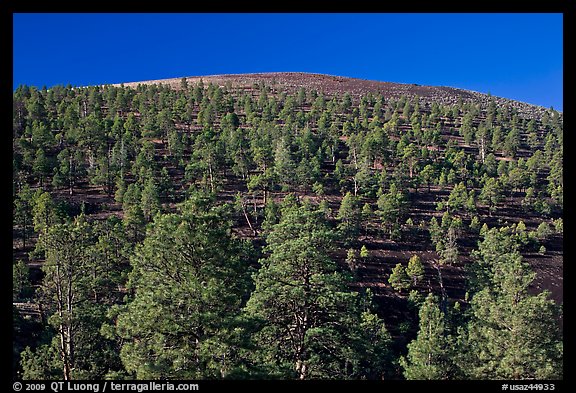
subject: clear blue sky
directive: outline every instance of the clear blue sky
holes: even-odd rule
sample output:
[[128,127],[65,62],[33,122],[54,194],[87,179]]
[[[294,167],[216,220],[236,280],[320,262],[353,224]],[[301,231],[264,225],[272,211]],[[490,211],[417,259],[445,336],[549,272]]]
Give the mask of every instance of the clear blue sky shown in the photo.
[[75,86],[214,74],[295,71],[319,73],[385,81],[459,87],[562,110],[563,106],[563,14],[465,14],[14,14],[13,88],[25,84],[41,87],[68,83]]

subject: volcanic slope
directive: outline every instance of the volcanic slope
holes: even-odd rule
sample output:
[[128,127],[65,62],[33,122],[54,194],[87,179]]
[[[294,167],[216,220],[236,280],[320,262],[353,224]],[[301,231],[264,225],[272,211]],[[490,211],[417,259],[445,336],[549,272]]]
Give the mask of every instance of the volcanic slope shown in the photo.
[[[510,99],[458,88],[443,86],[430,86],[414,84],[386,82],[320,74],[297,72],[271,72],[269,73],[232,74],[184,77],[188,83],[195,84],[201,81],[207,84],[211,83],[221,87],[232,86],[236,89],[251,91],[255,85],[263,83],[278,91],[285,91],[289,93],[295,93],[302,87],[324,93],[326,96],[341,95],[348,93],[354,98],[358,99],[369,92],[382,95],[387,99],[405,97],[414,98],[419,97],[421,101],[429,104],[433,102],[444,105],[454,105],[461,101],[476,104],[487,105],[491,100],[500,106],[508,106],[515,109],[521,115],[532,118],[540,118],[547,108]],[[113,86],[135,87],[141,84],[163,84],[178,90],[181,86],[182,77],[165,79],[122,83]]]
[[[358,254],[363,245],[368,254],[357,258],[355,286],[371,288],[382,309],[392,326],[398,326],[407,312],[407,292],[394,290],[388,280],[397,262],[406,265],[413,255],[421,256],[426,274],[413,289],[444,294],[453,301],[466,301],[466,268],[471,262],[470,252],[478,246],[480,227],[510,227],[526,240],[521,253],[537,273],[532,291],[550,290],[555,301],[563,302],[562,165],[563,115],[554,110],[462,89],[381,82],[333,76],[292,72],[281,73],[199,76],[69,89],[55,88],[30,94],[16,92],[14,101],[15,147],[15,191],[25,182],[33,189],[46,191],[75,215],[82,209],[90,219],[102,219],[113,215],[126,221],[132,206],[121,199],[131,186],[143,190],[156,188],[160,211],[171,212],[192,187],[216,192],[219,201],[234,203],[238,195],[240,201],[233,231],[259,247],[264,243],[263,228],[267,199],[280,203],[288,193],[327,207],[327,216],[335,228],[342,223],[338,212],[347,193],[355,195],[359,207],[367,206],[362,225],[349,241],[336,241],[333,257],[347,270],[350,249]],[[37,234],[31,230],[25,248],[20,224],[14,226],[14,256],[27,262],[37,280],[42,262],[31,253]],[[432,218],[448,227],[453,220],[452,255],[448,263],[440,263],[447,251],[431,239]],[[36,143],[33,120],[46,118],[51,130]],[[402,205],[388,207],[382,194],[392,193],[392,182],[402,197]],[[41,96],[44,108],[36,114],[26,112],[37,95]],[[34,155],[47,158],[47,165],[35,165]],[[67,163],[75,163],[72,176]],[[76,118],[64,119],[70,111]]]

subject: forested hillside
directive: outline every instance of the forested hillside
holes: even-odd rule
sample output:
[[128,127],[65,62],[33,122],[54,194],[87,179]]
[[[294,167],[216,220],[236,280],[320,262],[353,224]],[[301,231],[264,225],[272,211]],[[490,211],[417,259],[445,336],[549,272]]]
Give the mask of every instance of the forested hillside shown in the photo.
[[562,379],[563,197],[563,117],[558,111],[457,89],[393,84],[297,73],[195,78],[166,82],[82,87],[19,87],[13,94],[13,375],[25,379]]

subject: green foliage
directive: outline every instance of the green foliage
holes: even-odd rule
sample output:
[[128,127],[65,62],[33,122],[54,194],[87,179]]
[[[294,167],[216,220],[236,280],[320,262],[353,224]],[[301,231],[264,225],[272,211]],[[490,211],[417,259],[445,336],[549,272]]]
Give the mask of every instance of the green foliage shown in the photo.
[[141,205],[142,211],[144,218],[147,222],[151,221],[155,214],[157,214],[160,210],[160,204],[158,195],[158,191],[154,179],[151,177],[149,177],[142,191],[141,201]]
[[142,192],[137,182],[129,185],[123,196],[123,211],[124,213],[123,222],[126,229],[130,235],[131,240],[135,242],[141,241],[144,235],[145,218],[142,206]]
[[29,296],[30,285],[29,274],[29,267],[21,260],[17,260],[13,265],[12,274],[13,272],[13,285],[12,283],[13,301],[15,302],[20,300]]
[[420,175],[422,179],[426,184],[428,188],[428,192],[430,192],[430,188],[431,184],[433,184],[434,181],[436,176],[435,169],[432,165],[428,164],[427,164],[420,173]]
[[123,202],[124,195],[126,191],[126,183],[123,177],[118,177],[116,184],[115,198],[114,198],[116,202],[122,204]]
[[24,185],[14,200],[13,221],[14,225],[19,227],[23,242],[22,248],[26,249],[26,241],[29,237],[29,233],[33,223],[33,215],[34,195],[29,186],[28,185]]
[[559,218],[553,221],[555,230],[557,234],[563,234],[563,219],[561,218]]
[[423,280],[425,271],[420,257],[417,255],[413,255],[410,259],[407,266],[406,270],[406,274],[412,279],[413,285],[417,285],[418,281]]
[[440,264],[453,264],[457,262],[459,254],[457,246],[456,230],[452,227],[449,227],[446,232],[446,237],[436,243],[436,250],[440,257]]
[[484,203],[488,204],[490,215],[496,211],[497,204],[499,203],[502,198],[502,187],[500,182],[494,178],[488,178],[485,183],[482,189],[479,197]]
[[466,187],[463,182],[461,182],[454,187],[449,196],[447,203],[447,205],[451,210],[456,211],[464,209],[466,207],[468,199],[468,195]]
[[389,234],[392,235],[394,231],[399,229],[399,225],[401,221],[406,213],[407,203],[405,196],[397,187],[395,183],[391,183],[389,192],[381,195],[378,199],[377,204],[378,208],[377,212]]
[[540,247],[538,253],[543,256],[544,255],[546,254],[546,250],[547,251],[545,246],[543,245],[541,246]]
[[520,146],[520,133],[518,128],[512,128],[506,136],[504,141],[503,150],[506,155],[510,157],[515,157],[518,150]]
[[430,236],[431,239],[433,244],[437,244],[442,239],[443,233],[442,229],[438,223],[438,221],[435,216],[430,219],[430,223],[428,228]]
[[22,377],[23,380],[57,380],[62,378],[62,376],[58,369],[59,361],[59,357],[54,345],[49,345],[45,344],[33,350],[29,346],[21,353]]
[[480,271],[475,272],[477,292],[473,295],[471,303],[472,316],[461,339],[464,345],[461,351],[463,357],[461,363],[465,373],[471,379],[553,379],[562,378],[562,339],[557,322],[560,315],[558,306],[551,300],[547,299],[549,293],[545,291],[537,295],[532,295],[527,291],[535,276],[518,252],[517,247],[511,237],[504,232],[493,229],[488,231],[475,254]]
[[118,360],[113,342],[104,339],[98,334],[100,325],[104,321],[105,311],[110,305],[120,300],[113,292],[119,283],[120,276],[113,277],[123,265],[117,256],[121,255],[123,247],[119,242],[103,243],[104,239],[111,239],[121,233],[121,227],[103,229],[101,234],[97,231],[80,216],[74,223],[54,224],[39,238],[46,252],[46,261],[42,268],[45,278],[39,291],[49,323],[53,327],[56,334],[51,344],[52,348],[58,355],[58,367],[64,378],[96,379],[102,377]]
[[364,259],[369,257],[369,253],[368,250],[365,245],[362,245],[361,249],[360,250],[360,257]]
[[[333,378],[344,379],[419,378],[560,378],[562,350],[558,311],[544,295],[532,296],[526,289],[532,273],[518,261],[518,250],[546,255],[546,244],[563,236],[563,115],[553,110],[526,113],[523,106],[503,105],[491,97],[487,102],[443,104],[430,98],[391,97],[370,93],[357,96],[319,92],[302,87],[296,92],[283,91],[282,83],[256,83],[249,89],[184,80],[175,85],[105,86],[78,88],[54,86],[49,89],[21,86],[13,94],[13,249],[43,264],[43,275],[31,274],[20,256],[13,261],[13,301],[42,306],[44,324],[14,312],[14,376],[36,379],[214,378]],[[398,321],[395,330],[401,335],[394,348],[405,355],[400,365],[390,354],[390,338],[378,314],[398,311],[371,307],[371,294],[353,292],[369,281],[382,254],[358,243],[360,234],[386,254],[393,247],[404,250],[408,240],[417,250],[430,250],[430,240],[439,255],[437,269],[442,301],[426,300],[415,290],[407,297],[411,311],[422,305],[419,334],[407,349],[401,345],[414,334],[414,317]],[[396,265],[389,281],[397,291],[423,285],[424,267],[415,254],[406,267]],[[444,265],[458,262],[460,250],[470,282],[465,299],[451,299],[462,287],[448,291],[442,284]],[[241,213],[231,216],[230,198],[240,191]],[[515,204],[518,200],[533,226],[528,231]],[[426,317],[437,327],[434,338],[422,326]],[[465,250],[478,239],[480,243],[469,261]],[[234,237],[246,237],[246,220],[252,228],[250,243]],[[442,217],[423,219],[436,205]],[[71,290],[73,302],[58,294],[59,288]],[[430,239],[420,236],[428,228]]]
[[343,198],[338,212],[337,219],[340,220],[337,228],[345,244],[349,245],[354,243],[356,240],[360,230],[361,214],[358,204],[358,199],[349,192]]
[[324,196],[325,194],[324,185],[323,187],[322,183],[317,182],[313,184],[312,189],[314,193],[318,196]]
[[35,121],[32,126],[32,144],[40,150],[46,149],[52,144],[54,143],[54,139],[52,134],[47,128],[46,124]]
[[393,269],[388,279],[388,283],[396,290],[400,292],[404,289],[410,288],[410,278],[407,273],[405,267],[401,263],[397,263]]
[[249,257],[242,243],[230,236],[230,225],[223,210],[213,205],[209,198],[196,193],[182,206],[179,214],[168,214],[157,216],[142,245],[138,247],[131,261],[133,269],[130,275],[129,285],[135,296],[125,305],[114,310],[111,315],[116,319],[115,334],[123,340],[120,356],[125,369],[140,379],[171,378],[187,379],[208,378],[224,378],[237,372],[240,322],[238,318],[242,301],[248,290],[249,278],[245,260]]
[[537,238],[542,241],[542,240],[546,240],[552,233],[552,229],[551,231],[550,226],[547,222],[543,221],[538,226],[536,232]]
[[382,375],[387,358],[385,354],[389,339],[383,324],[376,316],[362,309],[359,294],[348,290],[346,277],[337,271],[335,263],[329,257],[327,248],[334,236],[320,212],[312,210],[305,205],[291,204],[283,208],[281,221],[273,227],[269,235],[266,250],[269,256],[259,262],[263,265],[255,277],[256,287],[246,306],[247,314],[259,321],[260,328],[253,338],[260,351],[254,353],[254,361],[266,370],[269,376],[303,379],[330,378],[355,378]]
[[41,188],[43,186],[43,182],[45,178],[51,171],[50,163],[47,158],[43,149],[37,149],[36,153],[32,168],[33,172],[39,180]]
[[414,289],[413,289],[409,291],[408,300],[408,304],[411,309],[416,309],[414,310],[418,311],[424,302],[425,299],[424,296]]
[[480,221],[478,217],[479,216],[474,216],[471,221],[469,226],[471,230],[475,232],[475,233],[479,233],[480,227]]
[[355,272],[358,266],[358,259],[356,250],[352,248],[351,248],[347,250],[346,262],[348,266],[352,272]]
[[411,380],[437,380],[450,379],[453,366],[451,363],[450,349],[450,340],[447,334],[444,317],[433,294],[429,294],[420,308],[419,315],[419,329],[417,338],[408,344],[408,356],[400,358],[400,364],[404,370],[403,373],[406,379]]
[[296,165],[294,162],[290,149],[290,145],[283,139],[277,144],[274,157],[274,168],[275,174],[278,178],[278,180],[285,188],[289,188],[293,183],[294,173],[296,169]]
[[33,216],[34,230],[38,233],[47,231],[49,227],[60,222],[61,222],[61,216],[54,201],[48,192],[37,191],[34,195],[33,200],[32,214]]

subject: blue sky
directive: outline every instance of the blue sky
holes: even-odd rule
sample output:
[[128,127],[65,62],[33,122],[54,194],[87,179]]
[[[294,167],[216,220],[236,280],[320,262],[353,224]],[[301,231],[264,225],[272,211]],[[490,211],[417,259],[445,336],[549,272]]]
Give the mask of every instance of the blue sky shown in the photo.
[[384,81],[458,87],[563,110],[563,14],[291,14],[71,14],[13,14],[13,87],[24,84],[42,87],[68,83],[75,86],[214,74],[295,71],[321,73]]

